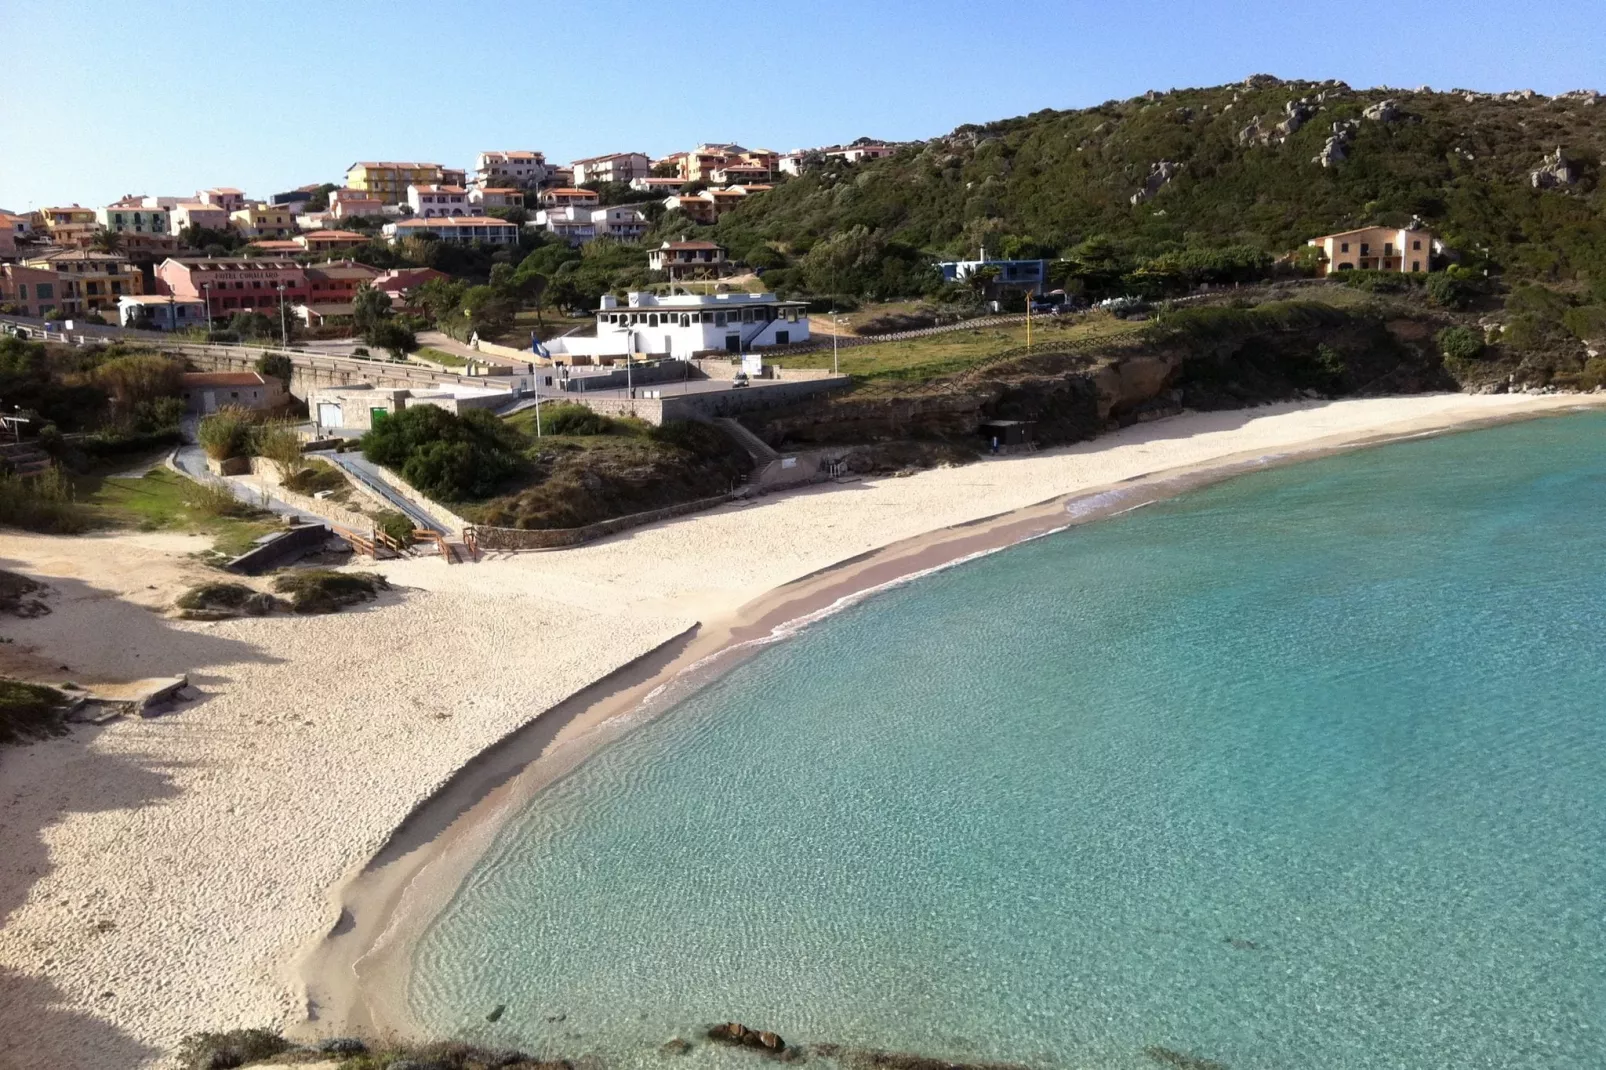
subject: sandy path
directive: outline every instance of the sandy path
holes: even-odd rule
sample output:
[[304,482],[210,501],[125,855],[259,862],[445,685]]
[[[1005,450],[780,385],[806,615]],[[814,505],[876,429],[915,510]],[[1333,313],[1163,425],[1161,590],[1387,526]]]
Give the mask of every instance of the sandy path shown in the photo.
[[410,809],[470,757],[559,699],[693,624],[722,617],[765,591],[840,560],[904,538],[1142,474],[1229,456],[1574,406],[1578,398],[1452,395],[1259,408],[1245,412],[1189,415],[1130,429],[1083,446],[913,476],[803,491],[689,517],[567,552],[504,557],[461,568],[424,558],[383,566],[403,591],[364,611],[327,618],[177,623],[154,614],[197,570],[183,555],[197,540],[148,534],[75,540],[0,533],[0,565],[47,579],[56,587],[52,615],[31,621],[0,620],[2,666],[68,666],[75,681],[188,671],[206,698],[166,718],[126,721],[0,754],[0,1025],[0,1067],[104,1068],[161,1064],[163,1051],[190,1030],[291,1022],[300,1013],[287,962],[329,925],[327,890],[374,852]]

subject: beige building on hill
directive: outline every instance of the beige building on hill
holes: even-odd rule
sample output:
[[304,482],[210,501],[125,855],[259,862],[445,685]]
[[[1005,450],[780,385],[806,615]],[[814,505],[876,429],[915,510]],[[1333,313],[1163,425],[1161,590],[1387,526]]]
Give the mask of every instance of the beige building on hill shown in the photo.
[[1335,272],[1351,270],[1368,270],[1407,273],[1425,273],[1430,271],[1434,240],[1432,232],[1420,227],[1395,228],[1367,227],[1311,239],[1308,244],[1322,250],[1323,259],[1318,271],[1323,277]]

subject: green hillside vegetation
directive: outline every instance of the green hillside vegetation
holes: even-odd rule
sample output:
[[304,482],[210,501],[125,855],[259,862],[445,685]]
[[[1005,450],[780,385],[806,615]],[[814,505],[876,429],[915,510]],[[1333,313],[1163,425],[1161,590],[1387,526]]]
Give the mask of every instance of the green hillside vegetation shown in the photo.
[[657,428],[632,418],[610,418],[573,403],[544,406],[539,436],[531,409],[503,420],[479,410],[457,416],[429,405],[405,409],[364,436],[361,448],[368,459],[394,469],[426,495],[447,504],[471,521],[493,526],[540,529],[576,527],[612,518],[726,493],[752,466],[746,454],[710,425],[673,421]]
[[[904,147],[890,158],[856,165],[836,164],[789,181],[727,214],[706,232],[731,248],[734,256],[776,265],[767,278],[785,288],[886,297],[931,290],[936,282],[921,266],[932,257],[973,256],[984,243],[991,256],[1070,258],[1068,277],[1099,284],[1149,265],[1172,271],[1191,260],[1284,255],[1314,236],[1373,223],[1404,226],[1415,215],[1442,237],[1470,267],[1549,283],[1594,285],[1596,297],[1606,296],[1606,227],[1598,184],[1601,154],[1606,145],[1606,108],[1581,98],[1498,99],[1454,93],[1349,89],[1338,83],[1285,82],[1257,77],[1251,84],[1179,91],[959,128],[950,135]],[[1312,114],[1282,143],[1243,142],[1239,135],[1257,116],[1264,131],[1285,118],[1286,105],[1304,99]],[[1528,176],[1560,145],[1580,175],[1569,189],[1535,189]],[[1343,161],[1327,169],[1314,162],[1339,121],[1357,124]],[[1161,160],[1179,165],[1173,179],[1137,206],[1130,200]],[[1391,121],[1362,118],[1369,105],[1394,100],[1399,114]]]

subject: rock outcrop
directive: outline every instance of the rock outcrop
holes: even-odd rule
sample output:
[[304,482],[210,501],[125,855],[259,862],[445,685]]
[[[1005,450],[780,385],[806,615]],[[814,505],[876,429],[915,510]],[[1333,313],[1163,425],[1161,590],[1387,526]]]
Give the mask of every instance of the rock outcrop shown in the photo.
[[1139,205],[1151,198],[1170,182],[1181,169],[1181,164],[1173,161],[1160,161],[1152,165],[1142,188],[1132,195],[1129,202],[1134,206]]
[[1386,99],[1364,109],[1362,115],[1363,119],[1385,123],[1391,123],[1399,120],[1401,116],[1396,100]]
[[1312,163],[1318,164],[1325,168],[1331,168],[1348,158],[1348,146],[1359,125],[1353,120],[1343,120],[1333,124],[1333,132],[1318,155],[1312,158]]
[[1549,189],[1566,188],[1576,184],[1581,176],[1578,167],[1567,159],[1562,148],[1558,147],[1554,153],[1546,156],[1543,160],[1539,168],[1530,173],[1530,182],[1534,189]]

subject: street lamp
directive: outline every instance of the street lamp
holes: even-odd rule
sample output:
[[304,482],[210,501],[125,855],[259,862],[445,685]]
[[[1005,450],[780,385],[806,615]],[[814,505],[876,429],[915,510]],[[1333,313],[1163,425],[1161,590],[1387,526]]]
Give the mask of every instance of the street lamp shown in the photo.
[[212,307],[210,303],[210,294],[211,284],[208,282],[203,282],[201,287],[203,291],[203,298],[206,308],[208,336],[210,336],[213,331]]
[[285,293],[287,288],[285,283],[279,282],[274,286],[279,295],[279,304],[281,315],[281,343],[284,348],[288,349],[287,316],[285,298]]

